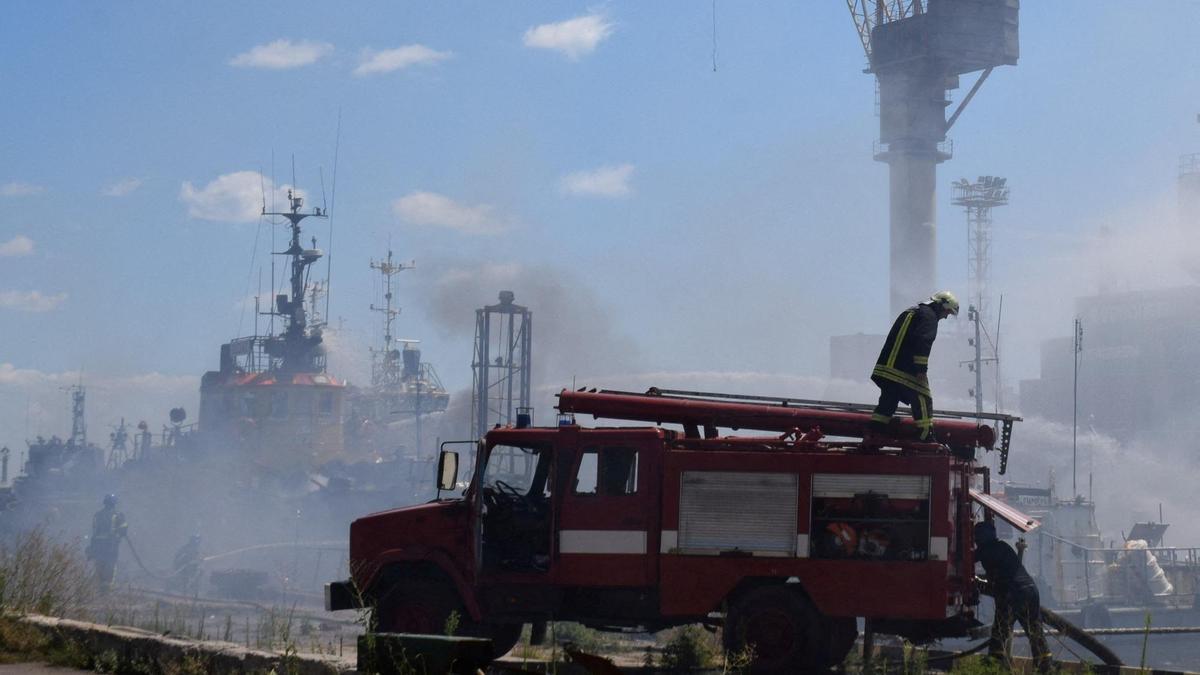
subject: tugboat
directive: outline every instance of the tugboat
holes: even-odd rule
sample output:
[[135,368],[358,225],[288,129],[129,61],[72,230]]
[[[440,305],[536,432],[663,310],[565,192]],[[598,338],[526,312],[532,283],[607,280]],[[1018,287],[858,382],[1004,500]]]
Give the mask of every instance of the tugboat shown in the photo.
[[326,372],[326,355],[322,335],[325,324],[305,305],[312,265],[324,256],[313,238],[313,248],[301,247],[301,222],[308,217],[324,218],[328,215],[319,207],[303,212],[303,197],[288,190],[289,210],[285,212],[263,212],[264,217],[284,217],[290,228],[290,247],[274,255],[288,256],[290,267],[290,293],[275,294],[271,311],[262,313],[283,320],[281,333],[236,338],[220,347],[219,370],[206,372],[201,379],[199,426],[208,446],[216,443],[235,449],[261,469],[278,477],[296,478],[345,453],[342,420],[346,384]]

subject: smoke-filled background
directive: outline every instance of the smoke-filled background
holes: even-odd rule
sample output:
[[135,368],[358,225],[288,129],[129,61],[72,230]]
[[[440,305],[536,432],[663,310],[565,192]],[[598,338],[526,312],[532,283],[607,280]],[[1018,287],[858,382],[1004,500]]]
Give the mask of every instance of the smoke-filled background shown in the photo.
[[[428,422],[430,439],[466,439],[475,312],[507,289],[534,314],[533,369],[536,421],[551,423],[555,391],[571,385],[636,390],[650,386],[872,402],[871,356],[832,378],[830,338],[888,329],[887,168],[871,160],[873,85],[843,3],[762,3],[753,7],[643,5],[491,7],[325,7],[295,6],[152,8],[21,8],[9,24],[26,28],[0,42],[12,100],[0,113],[8,135],[0,178],[0,445],[11,448],[10,480],[17,475],[27,439],[70,433],[70,385],[86,385],[89,437],[103,447],[120,419],[160,432],[170,409],[181,405],[196,420],[200,375],[216,368],[219,344],[252,331],[255,295],[267,306],[284,273],[269,254],[283,249],[283,230],[260,220],[261,207],[294,184],[335,216],[305,232],[330,254],[315,271],[330,278],[327,343],[331,373],[360,386],[370,380],[370,347],[379,345],[381,286],[368,264],[392,250],[417,266],[397,277],[397,337],[416,339],[452,395],[449,410]],[[1188,477],[1196,471],[1200,322],[1196,204],[1178,184],[1179,156],[1200,149],[1195,118],[1200,54],[1192,48],[1200,7],[1182,0],[1149,6],[1113,1],[1096,3],[1025,3],[1020,64],[996,70],[954,128],[956,156],[938,169],[938,283],[966,296],[965,216],[949,203],[951,180],[1001,174],[1013,188],[1012,203],[994,212],[992,307],[1005,300],[999,332],[1000,387],[988,365],[984,404],[1018,414],[1009,478],[1028,483],[1094,496],[1100,528],[1109,540],[1163,510],[1169,544],[1200,543],[1200,516]],[[175,496],[124,496],[154,567],[194,530],[203,530],[213,552],[236,548],[264,528],[296,542],[308,523],[283,507],[248,508],[229,495],[238,477],[229,471],[193,476]],[[970,410],[963,318],[944,326],[932,360],[949,375],[934,386],[937,407]],[[1084,319],[1077,463],[1072,465],[1070,332],[1075,317]]]

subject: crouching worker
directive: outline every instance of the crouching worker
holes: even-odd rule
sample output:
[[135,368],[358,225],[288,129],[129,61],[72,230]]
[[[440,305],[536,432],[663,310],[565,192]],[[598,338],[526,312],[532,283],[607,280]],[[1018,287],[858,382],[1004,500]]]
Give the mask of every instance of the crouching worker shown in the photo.
[[1040,598],[1036,585],[1021,563],[1017,554],[1011,546],[997,537],[994,522],[984,521],[975,525],[976,560],[983,566],[986,576],[983,592],[993,596],[995,603],[995,613],[987,655],[1007,663],[1011,650],[1013,621],[1019,621],[1028,638],[1036,669],[1040,673],[1049,673],[1052,669],[1051,655],[1045,638],[1041,619]]

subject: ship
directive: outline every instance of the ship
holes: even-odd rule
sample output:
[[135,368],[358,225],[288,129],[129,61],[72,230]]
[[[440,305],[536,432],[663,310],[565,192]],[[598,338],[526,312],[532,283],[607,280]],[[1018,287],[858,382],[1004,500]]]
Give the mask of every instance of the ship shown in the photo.
[[1041,526],[1022,536],[1011,527],[1000,526],[1000,535],[1024,549],[1024,565],[1039,587],[1042,604],[1089,632],[1120,656],[1126,664],[1178,670],[1200,671],[1200,656],[1194,647],[1200,631],[1200,546],[1167,546],[1163,539],[1170,525],[1160,520],[1136,522],[1116,540],[1106,541],[1097,523],[1095,501],[1082,495],[1066,499],[1058,497],[1052,475],[1047,486],[1006,483],[998,496],[1038,520]]
[[[328,283],[313,278],[325,254],[303,230],[307,220],[328,218],[325,208],[306,208],[301,192],[288,191],[286,209],[276,212],[263,207],[262,216],[288,228],[286,248],[271,253],[284,259],[287,281],[265,309],[257,305],[253,333],[220,344],[216,368],[201,375],[199,415],[193,424],[182,407],[173,408],[160,436],[144,420],[130,430],[122,419],[110,435],[110,447],[104,449],[86,440],[83,387],[75,393],[73,434],[65,441],[54,437],[29,441],[29,458],[11,488],[0,489],[0,538],[10,538],[37,526],[66,539],[86,540],[92,515],[106,494],[115,493],[130,523],[129,542],[137,557],[122,553],[120,581],[154,587],[169,567],[174,551],[193,535],[201,535],[214,587],[228,580],[266,580],[277,590],[319,602],[318,582],[344,566],[346,524],[357,515],[427,500],[434,491],[434,467],[411,451],[367,443],[347,432],[351,401],[359,411],[372,404],[371,424],[385,431],[445,409],[449,398],[431,365],[422,363],[416,341],[393,340],[388,320],[381,349],[373,351],[375,366],[370,386],[357,389],[328,369],[327,323],[319,308]],[[262,600],[262,589],[242,588],[216,588],[217,592]],[[384,315],[394,318],[389,284]]]
[[429,415],[444,412],[449,405],[449,395],[431,363],[422,362],[419,340],[396,339],[393,333],[394,323],[401,310],[394,303],[394,277],[401,272],[415,267],[414,263],[396,263],[393,251],[389,249],[384,259],[369,262],[371,269],[378,271],[382,278],[383,299],[381,305],[370,304],[370,310],[382,315],[382,335],[379,347],[371,349],[371,380],[369,386],[351,388],[348,393],[347,431],[354,444],[365,446],[383,457],[406,457],[412,460],[433,460],[435,449],[426,447],[427,440],[422,433],[423,419]]
[[309,284],[312,268],[324,255],[313,238],[311,249],[301,246],[302,220],[328,217],[319,206],[305,213],[302,196],[288,190],[289,210],[269,213],[264,205],[262,216],[285,218],[290,231],[290,246],[273,254],[286,257],[290,272],[288,293],[275,294],[269,311],[260,313],[283,323],[280,332],[243,336],[221,345],[218,370],[206,372],[201,379],[199,425],[207,444],[232,448],[265,473],[294,480],[345,453],[342,421],[346,384],[328,373],[323,334],[325,323],[316,315],[319,284]]

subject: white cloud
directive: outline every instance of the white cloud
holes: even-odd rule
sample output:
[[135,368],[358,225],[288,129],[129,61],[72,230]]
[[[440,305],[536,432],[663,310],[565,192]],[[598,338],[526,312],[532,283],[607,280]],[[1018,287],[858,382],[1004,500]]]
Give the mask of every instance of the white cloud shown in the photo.
[[364,50],[361,62],[352,73],[356,76],[364,76],[372,74],[386,73],[416,65],[431,65],[453,57],[453,52],[437,51],[420,44],[414,44],[380,51]]
[[544,24],[530,28],[524,33],[523,42],[526,47],[549,49],[560,51],[573,61],[594,51],[598,44],[611,35],[613,25],[602,14],[594,13],[559,22]]
[[495,234],[508,228],[508,223],[493,215],[495,210],[493,206],[485,204],[470,206],[460,204],[445,196],[435,193],[417,191],[409,194],[394,201],[392,205],[393,211],[399,217],[413,224],[443,227],[470,234]]
[[[270,179],[255,171],[239,171],[219,176],[201,188],[197,188],[190,182],[183,182],[179,198],[188,206],[188,216],[198,219],[223,222],[253,222],[261,216],[265,196],[269,207],[272,190],[275,190],[275,201],[280,211],[286,207],[286,194],[290,186],[282,185],[276,189]],[[304,191],[296,191],[300,197],[304,196]]]
[[36,313],[52,311],[68,298],[66,293],[61,293],[46,295],[37,290],[29,291],[20,291],[10,290],[8,291],[0,291],[0,309],[9,309],[17,311],[32,312]]
[[23,235],[17,235],[6,243],[0,243],[0,257],[16,257],[29,255],[33,253],[34,249],[34,241],[28,237]]
[[121,197],[129,195],[140,187],[143,182],[141,179],[132,177],[122,179],[106,187],[102,191],[102,195],[113,197]]
[[270,69],[287,69],[309,65],[330,54],[335,49],[330,43],[303,40],[294,43],[287,39],[279,39],[267,44],[255,46],[248,51],[233,57],[229,62],[231,66]]
[[599,167],[595,169],[570,173],[563,177],[560,184],[562,190],[568,194],[588,196],[609,197],[614,198],[628,196],[632,191],[629,183],[635,168],[633,164],[625,164]]
[[27,196],[38,194],[45,191],[45,187],[23,182],[16,181],[0,185],[0,196],[9,197]]

